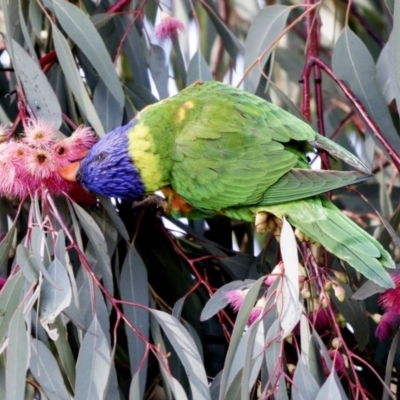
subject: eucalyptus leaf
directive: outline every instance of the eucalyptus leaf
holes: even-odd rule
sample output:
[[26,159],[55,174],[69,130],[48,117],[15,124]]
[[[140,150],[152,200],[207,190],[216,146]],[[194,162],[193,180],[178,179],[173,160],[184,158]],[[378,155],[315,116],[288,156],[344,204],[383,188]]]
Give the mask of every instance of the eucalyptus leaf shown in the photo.
[[[149,312],[141,307],[127,304],[123,304],[124,314],[133,327],[133,329],[125,323],[125,330],[128,342],[128,347],[130,363],[132,374],[138,374],[138,388],[136,389],[140,394],[139,398],[143,398],[145,389],[147,366],[147,351],[146,344],[143,340],[149,340]],[[147,308],[149,304],[149,297],[147,277],[147,271],[143,262],[132,243],[122,266],[120,286],[121,299],[126,302],[134,303]],[[137,336],[139,332],[141,337]]]
[[52,24],[52,29],[54,40],[54,44],[58,59],[68,84],[69,88],[74,95],[78,103],[86,117],[93,127],[96,132],[100,137],[104,136],[104,130],[101,122],[90,99],[88,94],[77,69],[74,59],[67,41],[55,24]]
[[241,281],[233,281],[219,288],[207,302],[205,306],[202,311],[200,318],[201,321],[205,321],[211,318],[221,310],[226,307],[229,303],[226,297],[226,293],[230,291],[235,290],[241,289],[245,284]]
[[166,61],[166,56],[164,51],[161,47],[156,45],[152,45],[150,53],[150,70],[158,92],[160,100],[169,97],[168,83],[169,75],[168,67]]
[[30,348],[31,352],[30,365],[30,371],[46,395],[51,400],[69,400],[70,396],[66,388],[57,362],[50,350],[40,341],[36,339],[32,339]]
[[70,305],[72,297],[72,292],[70,283],[67,272],[61,263],[58,259],[54,259],[49,268],[48,272],[51,277],[57,284],[58,288],[51,285],[48,281],[44,281],[41,288],[41,298],[39,310],[39,315],[41,324],[47,331],[49,335],[53,340],[57,340],[58,336],[58,333],[51,329],[48,325],[53,323],[59,314]]
[[394,148],[400,148],[400,138],[393,125],[392,120],[384,99],[377,85],[375,77],[375,64],[371,55],[366,47],[362,42],[349,28],[345,28],[340,35],[335,47],[332,57],[332,66],[335,73],[338,78],[346,81],[350,86],[352,91],[363,105],[366,110],[371,117],[378,125],[382,133]]
[[286,25],[286,22],[291,9],[290,7],[282,5],[271,5],[263,8],[257,15],[250,27],[244,46],[244,67],[248,72],[244,81],[244,86],[247,91],[255,93],[261,77],[261,72],[275,47],[276,41],[282,33]]
[[52,88],[37,62],[35,62],[32,58],[17,42],[13,40],[11,45],[13,46],[13,51],[15,59],[15,63],[14,67],[22,83],[27,101],[35,116],[52,122],[56,128],[59,128],[61,124],[61,109],[57,98]]
[[111,361],[111,356],[108,342],[96,316],[94,316],[93,320],[86,333],[79,352],[76,367],[76,375],[75,400],[102,399],[104,395],[110,371]]
[[107,86],[108,90],[112,95],[119,106],[119,109],[122,110],[124,100],[124,96],[120,82],[109,54],[101,38],[90,19],[76,6],[64,0],[53,0],[54,10],[58,20],[67,34],[74,42],[85,54],[99,74],[103,83]]
[[22,307],[18,307],[11,319],[8,330],[8,341],[6,372],[6,400],[25,400],[25,385],[26,373],[30,356],[28,334],[24,318]]
[[193,398],[199,399],[210,399],[210,395],[208,387],[207,379],[203,364],[195,343],[184,327],[180,323],[180,322],[170,315],[158,310],[151,310],[152,315],[155,317],[172,345],[185,369],[186,373],[190,378],[189,382]]
[[201,50],[197,50],[191,59],[188,66],[187,77],[187,85],[190,85],[198,81],[204,82],[213,80],[213,77],[209,68],[200,51]]

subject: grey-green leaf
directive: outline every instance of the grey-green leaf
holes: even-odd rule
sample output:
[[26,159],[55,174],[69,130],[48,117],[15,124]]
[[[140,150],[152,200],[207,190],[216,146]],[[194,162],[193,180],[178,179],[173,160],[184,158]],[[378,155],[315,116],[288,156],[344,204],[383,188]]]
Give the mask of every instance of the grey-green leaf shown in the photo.
[[58,59],[70,89],[75,97],[84,114],[99,136],[104,136],[104,130],[101,122],[90,99],[86,89],[83,83],[77,68],[72,54],[67,41],[55,24],[52,24],[52,31],[54,40],[54,44]]
[[10,322],[8,330],[8,336],[9,340],[7,352],[6,377],[6,400],[25,400],[25,385],[26,373],[28,366],[28,362],[30,355],[28,339],[28,335],[24,319],[23,308],[19,307],[15,312]]
[[245,284],[241,281],[233,281],[219,288],[207,302],[202,311],[200,318],[201,321],[206,321],[212,317],[229,304],[227,299],[225,296],[227,292],[238,289],[242,288]]
[[151,310],[152,314],[157,320],[177,354],[183,366],[188,377],[193,398],[197,400],[210,399],[210,393],[208,387],[207,377],[204,368],[203,362],[195,344],[192,338],[178,320],[166,313],[158,310]]
[[106,48],[103,40],[100,36],[90,19],[79,8],[72,4],[63,0],[53,0],[54,10],[58,20],[68,36],[85,54],[99,74],[102,80],[116,100],[121,110],[124,103],[124,96],[120,82],[110,56]]
[[62,264],[58,259],[54,259],[48,269],[48,273],[57,284],[57,288],[50,284],[48,281],[44,280],[41,289],[41,297],[39,311],[40,322],[53,340],[57,340],[58,335],[56,331],[51,330],[48,325],[53,323],[59,314],[70,305],[72,297],[72,291],[67,272]]
[[203,57],[200,50],[197,50],[191,59],[188,66],[187,77],[187,86],[199,80],[203,82],[213,80],[213,77],[209,68],[209,67]]
[[365,108],[368,113],[380,128],[382,133],[394,148],[400,148],[400,138],[393,124],[386,102],[379,89],[375,77],[376,72],[375,64],[371,55],[368,50],[359,37],[354,34],[349,28],[345,28],[340,35],[333,52],[332,59],[332,66],[335,73],[338,78],[346,81],[350,86],[352,91]]
[[12,40],[12,44],[8,44],[13,46],[13,51],[15,59],[15,63],[14,67],[21,81],[28,104],[36,117],[51,121],[56,128],[60,127],[62,121],[61,108],[53,89],[44,73],[42,71],[40,67],[24,49],[16,41]]
[[111,356],[108,342],[95,315],[92,322],[86,333],[79,352],[76,367],[76,375],[75,400],[102,399],[107,385],[111,363]]
[[[149,303],[149,298],[147,276],[147,270],[142,260],[136,250],[133,244],[132,244],[124,261],[121,273],[120,288],[121,298],[123,301],[136,303],[147,307]],[[145,389],[147,366],[147,360],[143,363],[143,358],[146,351],[146,345],[138,335],[132,328],[125,324],[125,329],[127,337],[131,370],[133,374],[138,374],[137,381],[138,387],[136,390],[140,392],[139,398],[143,398]],[[124,314],[129,321],[142,335],[147,341],[149,337],[149,313],[144,309],[134,306],[123,304]]]
[[39,384],[41,388],[45,393],[49,400],[70,400],[70,396],[65,386],[59,366],[55,358],[48,348],[40,341],[33,338],[31,341],[31,347],[30,370],[35,379]]
[[300,358],[297,364],[293,378],[293,384],[291,394],[293,400],[306,400],[315,398],[319,390],[319,386],[313,376],[304,363],[301,358]]
[[[245,70],[251,67],[250,71],[245,78],[244,83],[245,89],[250,92],[255,93],[261,77],[261,71],[273,51],[275,42],[286,26],[286,22],[291,8],[283,5],[271,5],[263,8],[253,21],[246,38],[244,57],[244,66]],[[260,58],[259,62],[253,65],[258,58]]]

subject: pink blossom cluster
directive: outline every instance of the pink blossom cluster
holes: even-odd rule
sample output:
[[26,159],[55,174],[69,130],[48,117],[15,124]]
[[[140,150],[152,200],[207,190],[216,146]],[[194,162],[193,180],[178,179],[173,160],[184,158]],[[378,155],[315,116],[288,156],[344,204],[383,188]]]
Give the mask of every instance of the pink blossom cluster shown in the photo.
[[390,338],[395,332],[399,328],[400,320],[400,274],[394,272],[391,276],[395,284],[395,289],[389,289],[380,295],[379,300],[379,305],[384,309],[384,313],[376,329],[375,334],[380,340],[384,340]]
[[[63,139],[58,139],[58,131],[49,121],[39,120],[28,120],[24,128],[24,132],[19,139],[10,139],[0,144],[0,196],[11,198],[23,198],[36,192],[45,189],[54,194],[68,193],[76,189],[76,184],[64,180],[57,171],[71,162],[81,159],[87,151],[97,140],[96,134],[89,128],[81,126],[70,137]],[[6,133],[4,128],[1,128],[4,138]]]
[[162,41],[166,39],[170,39],[171,40],[177,37],[179,31],[183,31],[184,27],[183,23],[178,19],[173,17],[168,17],[163,19],[155,28],[154,34],[157,39]]

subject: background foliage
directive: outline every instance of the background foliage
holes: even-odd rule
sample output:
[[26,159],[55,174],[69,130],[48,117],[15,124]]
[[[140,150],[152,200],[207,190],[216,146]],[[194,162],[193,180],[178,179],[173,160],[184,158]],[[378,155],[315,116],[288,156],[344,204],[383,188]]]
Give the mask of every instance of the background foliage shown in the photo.
[[[0,210],[0,275],[7,280],[0,293],[0,398],[9,399],[260,399],[395,398],[400,362],[397,336],[382,343],[375,338],[378,289],[350,270],[326,253],[317,266],[308,245],[300,244],[298,256],[290,227],[286,226],[279,245],[272,235],[256,236],[251,225],[223,218],[187,223],[159,218],[155,210],[133,210],[131,205],[102,198],[95,205],[51,197],[45,190],[24,201],[2,198]],[[347,213],[397,255],[400,241],[397,236],[400,156],[399,118],[400,90],[400,7],[391,0],[285,2],[281,1],[227,0],[126,1],[122,0],[1,0],[3,43],[0,77],[0,120],[18,134],[29,116],[51,120],[67,136],[81,123],[91,125],[99,136],[131,119],[142,108],[172,94],[197,80],[219,79],[271,100],[299,117],[308,119],[320,133],[335,139],[370,165],[376,176],[353,190],[336,190],[332,198]],[[164,41],[154,35],[154,28],[171,15],[183,22],[185,30]],[[247,289],[245,300],[238,314],[231,311],[224,293],[236,289]],[[291,267],[268,288],[263,281],[282,258]],[[257,298],[260,315],[252,325],[246,325]],[[346,168],[321,154],[322,167]],[[298,258],[306,270],[299,286]]]

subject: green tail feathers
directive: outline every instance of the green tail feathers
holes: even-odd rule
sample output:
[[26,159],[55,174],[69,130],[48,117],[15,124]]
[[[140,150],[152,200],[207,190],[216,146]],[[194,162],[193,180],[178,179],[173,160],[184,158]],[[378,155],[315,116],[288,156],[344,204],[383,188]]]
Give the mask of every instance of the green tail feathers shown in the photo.
[[265,211],[279,217],[286,217],[291,224],[313,240],[319,243],[328,251],[346,262],[363,275],[383,287],[390,288],[395,286],[388,272],[384,268],[395,268],[394,262],[391,257],[381,244],[345,215],[330,201],[321,197],[315,197],[308,199],[295,201],[273,206],[259,207],[255,212]]

